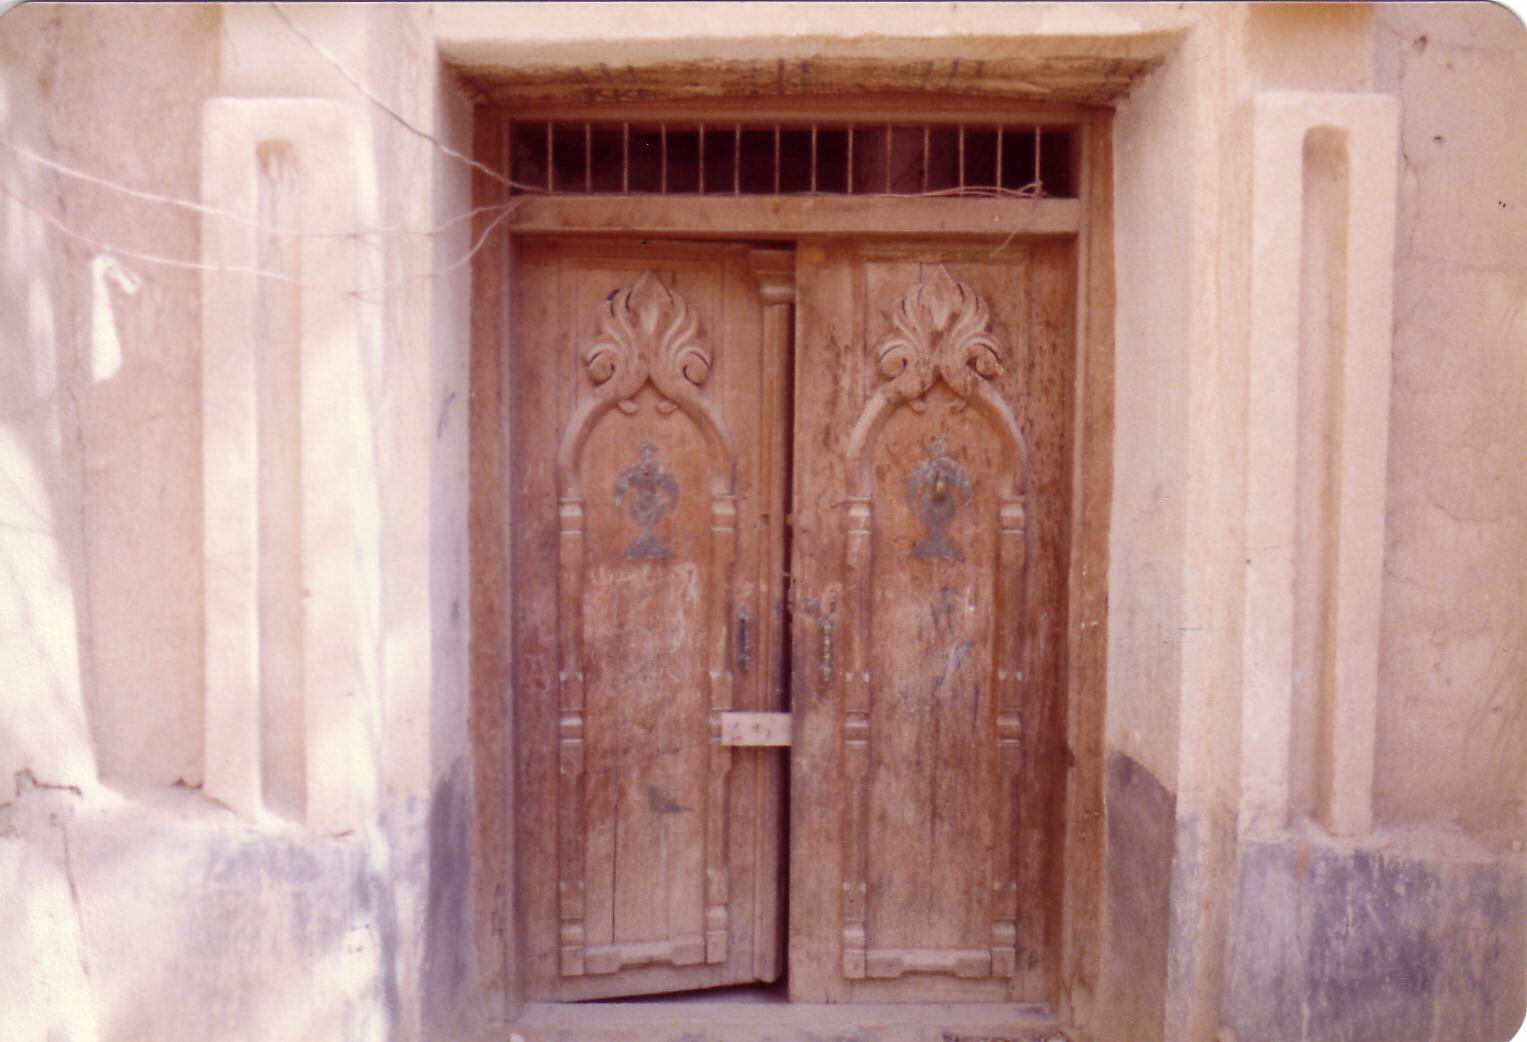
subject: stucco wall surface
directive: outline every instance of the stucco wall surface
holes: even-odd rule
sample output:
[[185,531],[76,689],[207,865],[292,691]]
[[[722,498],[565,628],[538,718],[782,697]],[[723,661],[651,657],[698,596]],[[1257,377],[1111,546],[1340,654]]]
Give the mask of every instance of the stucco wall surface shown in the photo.
[[[7,237],[15,250],[36,249],[25,284],[26,299],[6,313],[26,321],[6,355],[13,363],[29,356],[47,368],[24,394],[53,403],[64,426],[54,440],[10,462],[76,486],[79,499],[45,507],[72,562],[66,584],[73,601],[72,637],[54,642],[54,654],[74,659],[55,664],[77,676],[95,756],[102,776],[165,785],[199,783],[201,772],[201,578],[198,557],[200,483],[196,274],[184,268],[149,265],[91,242],[62,235],[24,199],[100,242],[178,258],[195,258],[198,223],[188,209],[143,201],[124,207],[120,194],[49,168],[12,147],[4,150]],[[8,140],[31,153],[168,196],[194,197],[197,187],[197,138],[201,99],[211,88],[216,11],[202,8],[162,12],[136,7],[107,8],[91,19],[73,18],[61,9],[24,7],[7,13],[0,36],[9,105]],[[142,42],[130,59],[116,47],[124,37]],[[20,410],[25,397],[7,398],[8,411]]]
[[[0,976],[0,1038],[125,1042],[153,1039],[414,1039],[461,1031],[481,1015],[472,942],[472,776],[466,759],[465,432],[466,169],[429,138],[470,151],[469,109],[442,82],[423,8],[291,8],[285,22],[270,7],[26,5],[0,16],[0,620]],[[266,286],[327,279],[374,301],[349,305],[363,334],[327,347],[355,380],[317,384],[330,390],[310,434],[359,425],[374,468],[348,476],[373,555],[371,612],[341,623],[365,632],[364,690],[286,692],[300,731],[308,699],[365,700],[357,733],[310,736],[308,782],[368,772],[352,826],[325,831],[304,825],[302,800],[276,814],[234,814],[201,791],[205,758],[226,753],[225,735],[205,727],[205,599],[203,433],[229,420],[203,403],[203,358],[227,345],[202,342],[205,222],[291,227],[292,217],[203,211],[204,101],[217,96],[321,98],[355,114],[367,152],[353,171],[303,171],[297,176],[352,177],[351,196],[375,200],[371,227],[353,229],[366,261],[351,271],[280,271]],[[269,325],[281,297],[265,294],[266,311],[250,317],[276,355],[291,348]],[[259,262],[272,268],[293,256],[277,246]],[[301,459],[303,435],[295,433],[284,459]],[[371,98],[348,81],[335,62],[366,84]]]
[[[1199,106],[1211,103],[1196,93],[1188,63],[1174,58],[1143,80],[1117,108],[1115,128],[1116,195],[1115,200],[1116,279],[1119,289],[1115,322],[1117,339],[1128,347],[1115,355],[1115,430],[1154,432],[1152,439],[1116,438],[1114,448],[1114,498],[1110,536],[1109,706],[1106,721],[1108,743],[1135,758],[1161,782],[1175,792],[1179,730],[1177,703],[1183,640],[1183,557],[1186,535],[1187,458],[1180,450],[1188,435],[1187,360],[1181,347],[1188,334],[1191,285],[1181,274],[1193,269],[1192,231],[1209,216],[1189,205],[1197,179],[1192,146],[1193,118]],[[1165,197],[1177,205],[1153,205],[1151,200]],[[1158,451],[1164,445],[1178,446],[1178,451]]]
[[1527,91],[1527,29],[1503,7],[1482,4],[1380,5],[1375,42],[1378,77],[1402,102],[1386,563],[1382,624],[1375,802],[1381,819],[1452,823],[1501,843],[1527,840],[1527,469],[1527,173],[1520,127]]

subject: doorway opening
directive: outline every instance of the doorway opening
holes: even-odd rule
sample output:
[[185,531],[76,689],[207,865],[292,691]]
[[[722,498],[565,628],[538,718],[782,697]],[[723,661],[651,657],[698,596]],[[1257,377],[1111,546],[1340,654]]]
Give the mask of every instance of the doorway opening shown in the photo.
[[[496,649],[474,642],[474,663],[498,694],[515,816],[494,835],[505,903],[515,909],[508,959],[517,994],[534,1003],[621,999],[781,980],[791,1002],[965,1002],[1055,1009],[1095,899],[1094,756],[1102,686],[1081,615],[1104,581],[1081,566],[1107,530],[1096,474],[1102,398],[1090,288],[1099,220],[1090,176],[1102,113],[1051,113],[1018,135],[1011,114],[969,112],[914,124],[748,122],[722,108],[692,122],[604,112],[519,115],[480,135],[480,153],[519,182],[553,189],[523,193],[503,249],[478,264],[478,277],[497,280],[474,374],[474,502],[484,481],[500,505],[473,515],[482,584],[496,585]],[[1014,141],[1064,195],[1010,188]],[[910,198],[893,190],[906,178],[942,185],[952,155],[954,183]],[[1044,160],[1043,149],[1063,141],[1065,164]],[[479,472],[478,436],[496,446]]]

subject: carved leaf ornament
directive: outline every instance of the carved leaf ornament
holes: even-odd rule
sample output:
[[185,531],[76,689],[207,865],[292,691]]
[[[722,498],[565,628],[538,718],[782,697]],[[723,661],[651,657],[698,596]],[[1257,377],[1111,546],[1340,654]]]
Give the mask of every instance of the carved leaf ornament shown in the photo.
[[938,266],[931,278],[913,285],[896,304],[890,316],[893,327],[875,346],[876,361],[892,397],[907,401],[919,413],[927,406],[923,397],[940,376],[953,392],[967,402],[975,391],[977,379],[988,379],[1002,373],[997,342],[991,332],[988,305],[969,284],[955,280],[943,265]]
[[[629,414],[637,409],[632,399],[650,379],[663,398],[658,408],[665,413],[673,412],[676,398],[684,398],[707,380],[712,360],[700,341],[699,319],[685,298],[665,287],[651,271],[646,271],[630,286],[614,291],[602,305],[598,313],[599,335],[584,354],[588,375],[601,390],[616,397],[621,410]],[[649,344],[656,350],[642,350]]]
[[734,483],[735,448],[723,418],[702,391],[712,368],[712,354],[703,343],[698,313],[680,293],[664,285],[658,275],[648,269],[629,285],[613,291],[596,308],[597,335],[581,356],[588,376],[594,386],[593,393],[572,416],[558,450],[559,484],[563,500],[583,499],[577,464],[589,432],[609,408],[616,407],[629,416],[637,411],[636,396],[650,380],[658,394],[658,413],[668,415],[681,408],[700,428],[711,449],[711,494],[730,495]]

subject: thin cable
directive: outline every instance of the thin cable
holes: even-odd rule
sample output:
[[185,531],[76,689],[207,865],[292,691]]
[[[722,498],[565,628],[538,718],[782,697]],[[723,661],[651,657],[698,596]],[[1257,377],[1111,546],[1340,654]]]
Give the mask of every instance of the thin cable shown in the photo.
[[4,194],[64,235],[99,251],[152,264],[183,270],[207,271],[247,275],[269,279],[296,287],[341,296],[352,296],[374,303],[381,302],[368,295],[382,293],[403,285],[448,274],[471,261],[487,242],[492,232],[510,216],[518,201],[512,202],[484,228],[467,253],[447,266],[383,283],[376,287],[343,289],[332,286],[306,282],[279,271],[243,265],[210,264],[117,246],[95,238],[70,226],[48,211],[31,203],[0,181],[0,194]]
[[487,175],[497,182],[512,189],[537,192],[538,188],[514,182],[497,171],[449,146],[427,131],[417,126],[390,106],[354,75],[326,48],[293,21],[274,0],[270,0],[269,5],[287,26],[322,57],[348,82],[358,90],[369,100],[411,133],[430,142],[443,153]]
[[63,175],[141,200],[172,206],[206,215],[222,218],[270,234],[317,238],[344,238],[383,234],[392,234],[424,237],[439,234],[466,220],[511,204],[481,206],[459,213],[434,228],[420,229],[403,226],[361,227],[352,232],[315,232],[292,227],[275,226],[251,218],[230,209],[210,205],[179,197],[138,189],[54,160],[0,136],[0,144],[33,162]]
[[1043,194],[1042,186],[1032,183],[1019,189],[999,188],[984,186],[955,187],[908,193],[884,193],[875,197],[880,198],[899,198],[910,199],[948,197],[961,198],[965,197],[999,199],[1030,199],[1049,198]]
[[[355,295],[367,300],[362,293],[384,293],[389,290],[412,283],[442,276],[450,273],[469,263],[486,244],[497,227],[507,219],[518,204],[517,200],[507,205],[505,210],[485,226],[469,250],[461,257],[444,267],[397,279],[370,290],[356,291]],[[381,303],[381,301],[370,300],[370,302]]]

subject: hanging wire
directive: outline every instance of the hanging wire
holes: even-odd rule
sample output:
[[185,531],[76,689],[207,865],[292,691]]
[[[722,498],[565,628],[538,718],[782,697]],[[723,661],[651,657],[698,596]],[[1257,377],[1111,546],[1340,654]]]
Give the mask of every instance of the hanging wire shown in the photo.
[[432,144],[444,154],[484,174],[506,187],[524,191],[538,191],[538,187],[516,183],[492,168],[450,146],[429,132],[417,126],[382,99],[369,87],[349,71],[341,61],[289,17],[278,3],[270,0],[269,6],[285,24],[333,67],[340,76],[362,93],[365,97],[408,131]]
[[29,202],[1,180],[0,192],[69,238],[91,247],[95,251],[180,270],[206,271],[253,276],[338,296],[350,296],[370,302],[383,302],[374,296],[404,285],[449,274],[470,262],[489,240],[493,231],[509,217],[519,200],[506,204],[502,212],[485,226],[464,255],[446,266],[365,288],[346,288],[302,281],[280,271],[245,265],[210,264],[124,247],[103,241],[74,228],[50,212]]
[[36,164],[65,176],[143,201],[166,205],[226,220],[270,234],[314,238],[350,238],[377,235],[393,235],[427,237],[443,233],[466,220],[505,209],[510,203],[479,206],[452,216],[440,224],[430,228],[416,228],[405,226],[363,226],[354,231],[318,232],[295,227],[272,225],[233,210],[175,196],[139,189],[49,158],[1,136],[0,145]]
[[[367,288],[344,288],[306,283],[282,272],[251,266],[210,264],[114,245],[73,227],[56,214],[29,201],[9,185],[0,181],[0,191],[63,235],[105,253],[181,270],[217,271],[266,278],[307,289],[362,298],[406,284],[447,274],[472,260],[524,196],[498,204],[478,206],[453,215],[434,227],[385,226],[359,227],[353,231],[314,231],[272,224],[228,208],[128,185],[44,155],[2,136],[0,145],[27,161],[62,176],[144,202],[174,207],[272,234],[314,238],[352,238],[362,241],[385,235],[429,237],[452,230],[465,221],[492,215],[465,255],[446,266]],[[552,191],[553,164],[552,125],[547,122],[547,185],[523,184],[455,149],[405,117],[345,67],[335,55],[288,16],[281,6],[273,0],[268,4],[279,19],[368,100],[406,130],[444,154],[515,192],[536,193]],[[922,191],[901,193],[891,192],[892,124],[885,124],[885,198],[973,197],[978,198],[1038,198],[1047,194],[1040,176],[1041,128],[1034,125],[1034,180],[1018,189],[1001,186],[1003,127],[996,131],[996,185],[965,186],[965,127],[959,127],[959,185],[935,190],[928,186],[931,154],[930,124],[922,125]],[[733,194],[741,194],[743,122],[733,127]],[[584,123],[584,192],[591,192],[594,173],[591,123]],[[760,128],[773,130],[773,191],[781,193],[781,124]],[[818,191],[818,126],[810,125],[809,191]],[[629,122],[621,125],[621,190],[629,191]],[[668,125],[661,123],[660,192],[668,192]],[[846,192],[853,192],[854,135],[849,126]],[[702,124],[699,155],[701,187],[704,192],[704,130]]]

